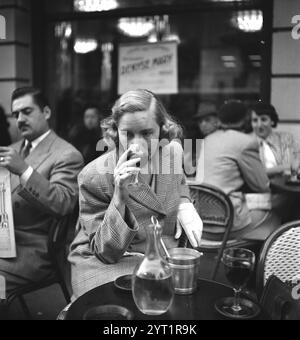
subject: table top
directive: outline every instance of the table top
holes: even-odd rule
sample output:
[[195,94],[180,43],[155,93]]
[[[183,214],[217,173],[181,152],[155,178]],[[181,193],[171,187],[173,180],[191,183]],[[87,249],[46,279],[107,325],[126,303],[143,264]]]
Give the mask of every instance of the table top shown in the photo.
[[287,176],[277,176],[271,179],[271,188],[276,191],[280,193],[281,192],[297,194],[300,194],[300,183],[294,183],[287,184]]
[[[109,305],[113,304],[125,307],[132,312],[135,320],[224,320],[225,318],[216,311],[214,307],[215,301],[221,298],[234,296],[232,288],[216,282],[198,279],[198,288],[195,293],[188,295],[175,295],[173,302],[169,310],[165,314],[158,316],[151,316],[142,314],[135,305],[131,291],[123,291],[116,287],[113,282],[108,283],[102,286],[96,288],[79,297],[70,307],[66,315],[66,320],[82,320],[85,312],[94,307],[102,305]],[[260,315],[257,319],[263,319],[264,315]]]

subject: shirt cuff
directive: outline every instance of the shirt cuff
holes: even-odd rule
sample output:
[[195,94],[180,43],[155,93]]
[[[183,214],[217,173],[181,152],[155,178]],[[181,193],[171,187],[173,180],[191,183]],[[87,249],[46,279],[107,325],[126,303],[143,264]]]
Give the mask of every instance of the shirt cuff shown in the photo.
[[31,176],[33,172],[33,169],[30,165],[20,177],[20,181],[22,186],[25,186],[27,182]]

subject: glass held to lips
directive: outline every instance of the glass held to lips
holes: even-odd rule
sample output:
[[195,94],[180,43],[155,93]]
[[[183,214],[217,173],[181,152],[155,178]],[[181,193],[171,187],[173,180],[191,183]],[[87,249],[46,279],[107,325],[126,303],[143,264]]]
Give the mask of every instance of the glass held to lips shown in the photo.
[[[129,159],[141,158],[143,155],[143,153],[139,145],[137,144],[131,144],[129,148],[130,150],[129,155]],[[134,175],[134,181],[130,184],[133,185],[137,185],[139,184],[138,179],[138,173],[137,171]],[[138,162],[136,166],[139,167],[140,167],[140,162]]]

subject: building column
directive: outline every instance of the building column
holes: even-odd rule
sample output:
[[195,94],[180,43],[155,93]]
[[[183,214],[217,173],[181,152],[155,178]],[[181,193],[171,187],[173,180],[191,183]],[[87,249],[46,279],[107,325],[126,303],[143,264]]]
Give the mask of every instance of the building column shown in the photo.
[[[0,103],[4,108],[7,114],[11,111],[10,102],[11,95],[14,89],[18,87],[31,85],[32,81],[32,64],[31,39],[30,0],[0,0],[0,15],[5,18],[6,30],[6,34],[5,39],[0,39]],[[17,140],[18,136],[17,129],[13,120],[9,118],[10,124],[10,130],[13,140]]]
[[[281,123],[280,129],[292,132],[296,137],[300,138],[300,57],[300,25],[297,29],[295,22],[295,16],[300,16],[300,0],[290,0],[286,1],[278,0],[274,0],[273,27],[272,67],[271,84],[271,102],[277,110],[280,117]],[[298,23],[300,24],[300,17],[298,17]]]

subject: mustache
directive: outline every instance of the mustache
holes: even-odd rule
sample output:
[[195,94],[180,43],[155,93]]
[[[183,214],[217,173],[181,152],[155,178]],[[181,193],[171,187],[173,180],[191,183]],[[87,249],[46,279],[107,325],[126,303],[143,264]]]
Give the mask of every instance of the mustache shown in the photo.
[[24,123],[18,123],[18,128],[21,129],[24,127],[29,127],[29,125]]

